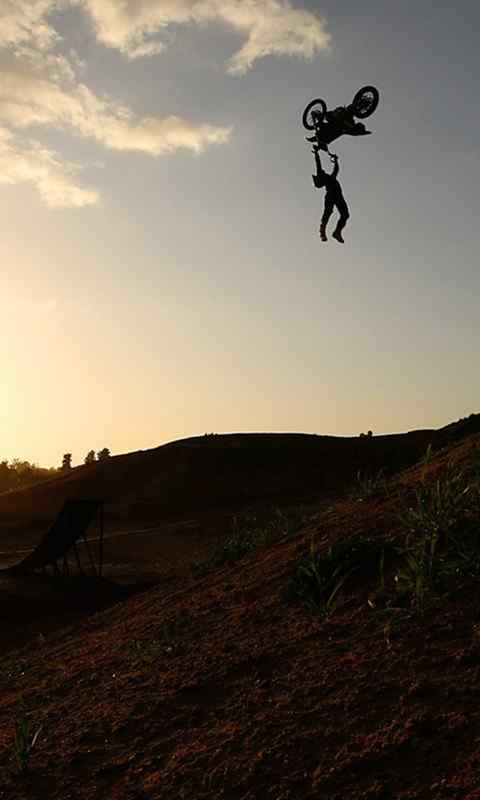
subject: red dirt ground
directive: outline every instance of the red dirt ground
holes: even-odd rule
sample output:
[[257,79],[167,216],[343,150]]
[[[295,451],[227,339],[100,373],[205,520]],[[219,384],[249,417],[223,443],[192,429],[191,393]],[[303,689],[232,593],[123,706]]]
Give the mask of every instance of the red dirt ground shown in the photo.
[[[324,800],[423,800],[453,798],[480,800],[480,588],[477,581],[459,586],[456,594],[429,609],[422,619],[405,611],[384,615],[374,585],[361,585],[343,594],[335,611],[326,619],[308,613],[301,605],[285,600],[285,589],[300,556],[307,551],[313,538],[318,548],[354,532],[388,539],[399,535],[398,512],[422,479],[431,479],[451,460],[468,467],[480,446],[478,434],[438,453],[428,467],[413,467],[390,481],[388,494],[362,502],[346,500],[311,511],[309,524],[292,537],[197,579],[177,571],[169,581],[54,634],[43,636],[22,650],[8,653],[0,662],[0,800],[105,800],[166,800],[171,798],[240,800],[320,798]],[[32,731],[43,725],[27,775],[16,775],[11,748],[16,717],[28,715]]]

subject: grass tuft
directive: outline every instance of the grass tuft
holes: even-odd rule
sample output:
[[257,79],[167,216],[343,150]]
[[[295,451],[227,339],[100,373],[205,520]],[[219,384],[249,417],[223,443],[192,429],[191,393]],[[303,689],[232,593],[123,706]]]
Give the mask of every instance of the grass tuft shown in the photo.
[[367,500],[384,493],[387,487],[387,484],[383,468],[374,472],[367,470],[358,470],[356,476],[356,481],[353,493],[353,497],[360,502]]
[[31,754],[43,727],[39,727],[33,735],[31,733],[30,724],[27,717],[21,715],[15,722],[15,734],[13,748],[16,763],[19,772],[24,773],[28,770]]
[[287,592],[287,597],[301,600],[309,610],[326,616],[336,607],[338,593],[353,576],[357,578],[368,578],[378,575],[382,584],[384,580],[384,571],[385,559],[393,548],[389,543],[381,542],[371,537],[353,536],[339,541],[330,546],[325,553],[318,552],[312,543],[309,554],[300,560],[292,577]]
[[449,465],[433,484],[422,483],[415,493],[414,502],[401,512],[400,521],[406,534],[405,545],[401,552],[401,565],[395,577],[398,592],[410,595],[417,611],[423,613],[429,598],[448,592],[460,578],[480,576],[480,486],[479,471],[475,468],[469,475],[453,465]]
[[261,512],[247,512],[232,519],[230,532],[223,540],[219,541],[205,560],[192,562],[192,570],[195,575],[203,575],[217,567],[238,561],[248,554],[270,546],[273,542],[278,541],[291,535],[303,524],[304,519],[303,514],[297,511],[289,514],[278,508]]

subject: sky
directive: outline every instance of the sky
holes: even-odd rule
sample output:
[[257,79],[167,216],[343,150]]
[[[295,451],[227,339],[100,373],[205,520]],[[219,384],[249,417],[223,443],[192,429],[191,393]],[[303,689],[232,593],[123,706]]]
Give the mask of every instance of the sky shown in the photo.
[[[80,464],[89,450],[109,447],[113,454],[152,447],[174,439],[211,432],[286,431],[341,435],[396,432],[439,426],[480,410],[478,208],[480,196],[479,104],[478,99],[480,5],[472,0],[444,3],[433,0],[320,0],[0,0],[0,349],[2,388],[0,395],[0,459],[24,458],[48,467],[58,465],[66,451]],[[378,109],[367,122],[374,135],[362,138],[344,137],[333,146],[340,158],[340,177],[351,212],[344,245],[318,240],[323,196],[312,184],[313,160],[300,119],[309,99],[321,96],[330,108],[350,103],[359,87],[374,83],[382,94]]]

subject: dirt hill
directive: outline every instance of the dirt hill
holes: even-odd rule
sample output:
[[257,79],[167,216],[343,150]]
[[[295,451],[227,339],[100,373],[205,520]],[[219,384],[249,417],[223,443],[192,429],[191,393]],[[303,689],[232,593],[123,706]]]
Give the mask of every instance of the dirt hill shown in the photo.
[[[105,800],[208,800],[294,800],[320,798],[331,800],[440,800],[453,797],[469,800],[480,799],[480,714],[477,695],[480,672],[480,570],[478,486],[480,435],[446,446],[432,458],[366,490],[363,495],[318,507],[302,529],[265,544],[236,561],[150,590],[55,636],[39,637],[35,646],[0,660],[0,800]],[[345,578],[327,609],[328,591],[308,607],[292,589],[299,579],[299,564],[327,564],[331,545],[358,556],[366,542],[389,557],[358,562],[356,572],[337,555]],[[440,519],[437,566],[446,586],[422,595],[418,575],[400,592],[398,580],[407,569],[405,544],[426,541]],[[42,726],[27,772],[19,775],[12,752],[15,726],[28,719],[31,735]],[[454,561],[448,548],[457,541]],[[358,550],[344,549],[353,540]]]
[[351,485],[359,469],[374,472],[382,467],[388,473],[416,463],[430,444],[434,451],[480,429],[480,414],[437,430],[420,430],[401,434],[367,437],[338,437],[297,434],[246,434],[210,435],[177,441],[154,449],[113,457],[105,461],[77,468],[34,486],[0,495],[0,544],[34,545],[40,531],[49,525],[67,498],[100,497],[106,500],[107,523],[116,528],[156,523],[190,517],[193,513],[220,512],[258,503],[285,504],[302,502],[335,495]]

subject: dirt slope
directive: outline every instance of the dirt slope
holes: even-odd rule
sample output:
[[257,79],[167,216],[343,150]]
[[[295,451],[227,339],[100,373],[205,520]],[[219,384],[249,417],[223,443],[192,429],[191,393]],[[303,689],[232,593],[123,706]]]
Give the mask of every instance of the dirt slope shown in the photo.
[[[314,515],[309,525],[295,536],[196,580],[183,578],[168,587],[158,587],[94,617],[55,638],[38,639],[37,646],[0,662],[0,800],[48,798],[52,800],[168,800],[172,798],[238,800],[321,798],[336,800],[480,798],[480,707],[478,699],[480,672],[480,588],[474,580],[458,586],[458,591],[429,610],[422,619],[408,612],[387,618],[372,599],[372,586],[366,582],[343,594],[336,610],[326,620],[285,599],[285,588],[300,555],[308,550],[313,535],[318,547],[356,532],[381,538],[399,536],[398,511],[422,480],[433,479],[450,459],[468,468],[480,446],[478,435],[440,453],[429,466],[412,468],[391,481],[388,494],[360,502],[341,502]],[[28,716],[33,731],[43,725],[27,776],[14,775],[10,748],[16,717]]]

